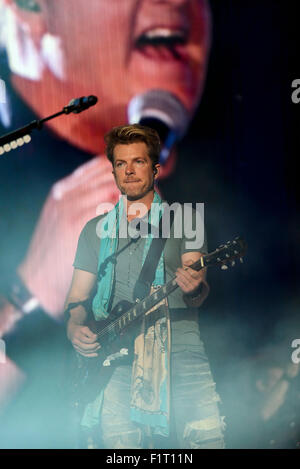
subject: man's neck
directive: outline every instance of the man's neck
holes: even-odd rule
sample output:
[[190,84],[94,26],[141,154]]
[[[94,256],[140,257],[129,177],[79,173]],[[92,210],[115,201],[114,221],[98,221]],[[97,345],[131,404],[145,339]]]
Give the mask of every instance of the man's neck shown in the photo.
[[[137,218],[143,218],[150,209],[154,198],[154,190],[149,191],[149,192],[139,199],[133,200],[129,200],[127,197],[127,218],[129,222],[134,219]],[[137,212],[134,208],[134,204],[141,204],[141,206],[137,206],[138,210]]]

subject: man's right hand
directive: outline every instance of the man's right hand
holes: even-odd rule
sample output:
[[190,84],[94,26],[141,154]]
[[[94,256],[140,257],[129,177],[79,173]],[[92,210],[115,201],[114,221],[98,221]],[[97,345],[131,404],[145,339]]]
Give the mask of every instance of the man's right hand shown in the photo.
[[67,335],[73,346],[76,351],[82,355],[86,357],[97,357],[98,355],[97,351],[101,348],[100,344],[96,341],[97,335],[91,331],[88,327],[76,324],[69,322],[68,327],[68,331]]

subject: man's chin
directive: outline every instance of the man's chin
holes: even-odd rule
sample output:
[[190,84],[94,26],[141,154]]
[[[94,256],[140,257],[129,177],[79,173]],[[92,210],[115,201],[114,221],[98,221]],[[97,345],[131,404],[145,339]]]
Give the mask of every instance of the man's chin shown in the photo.
[[140,191],[136,190],[136,191],[131,190],[133,191],[127,190],[126,193],[124,189],[122,192],[122,195],[126,196],[127,200],[130,201],[136,201],[144,197],[151,189],[149,191],[149,189],[146,191]]

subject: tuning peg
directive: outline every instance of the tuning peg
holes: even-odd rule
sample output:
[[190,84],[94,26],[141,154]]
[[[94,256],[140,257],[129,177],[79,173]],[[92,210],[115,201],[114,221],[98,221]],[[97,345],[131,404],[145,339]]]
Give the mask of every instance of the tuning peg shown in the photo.
[[229,267],[225,264],[224,263],[221,267],[222,270],[227,270],[228,268]]
[[235,265],[235,261],[232,261],[231,264],[232,267],[236,266]]
[[240,260],[240,263],[243,263],[243,258],[238,259]]

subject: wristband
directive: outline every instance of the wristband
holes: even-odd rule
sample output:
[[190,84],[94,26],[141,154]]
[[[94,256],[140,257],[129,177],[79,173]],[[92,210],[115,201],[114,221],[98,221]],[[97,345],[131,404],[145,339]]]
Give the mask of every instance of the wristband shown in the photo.
[[192,300],[198,298],[203,292],[203,283],[201,282],[197,289],[189,293],[185,293],[185,296],[190,300]]
[[64,319],[65,323],[67,323],[71,316],[70,313],[71,310],[79,306],[84,306],[82,307],[87,308],[87,306],[89,299],[80,301],[76,302],[73,302],[69,303],[67,307],[64,311]]
[[8,301],[12,303],[14,307],[20,311],[25,315],[30,313],[38,309],[39,309],[40,305],[38,299],[31,294],[18,275],[16,275],[13,282],[9,287],[7,293],[7,297]]
[[189,307],[199,307],[207,296],[209,289],[209,288],[206,282],[201,282],[201,283],[198,288],[194,291],[188,294],[184,294],[184,299]]

